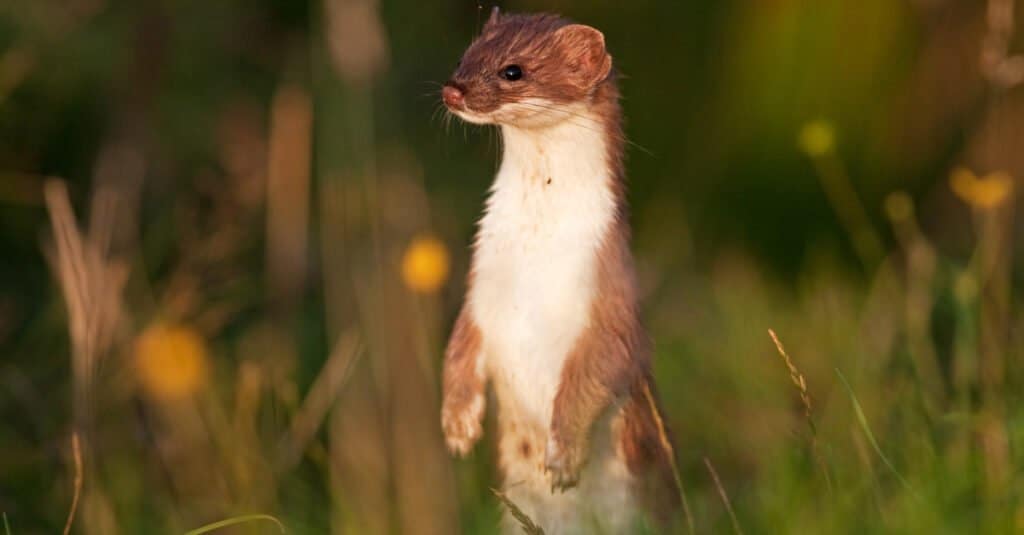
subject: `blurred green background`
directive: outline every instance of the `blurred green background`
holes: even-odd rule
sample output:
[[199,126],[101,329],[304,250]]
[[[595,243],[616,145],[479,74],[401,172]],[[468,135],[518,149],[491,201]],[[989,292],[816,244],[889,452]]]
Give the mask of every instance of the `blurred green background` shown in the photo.
[[[468,461],[453,461],[443,449],[438,420],[440,354],[462,297],[472,235],[498,156],[496,131],[444,120],[437,92],[492,6],[469,1],[287,0],[25,0],[0,3],[0,422],[0,507],[15,534],[56,532],[66,525],[80,533],[181,533],[214,521],[250,514],[273,515],[293,533],[494,533],[502,507],[488,489],[497,485],[490,434]],[[627,122],[629,195],[645,317],[657,345],[656,372],[696,533],[1024,532],[1024,441],[1020,241],[1014,211],[1017,179],[1024,175],[1024,65],[1013,0],[718,0],[646,1],[523,0],[499,3],[505,11],[555,11],[602,30],[620,73]],[[273,521],[253,518],[236,532],[275,533]],[[767,331],[774,328],[788,355],[784,359]]]

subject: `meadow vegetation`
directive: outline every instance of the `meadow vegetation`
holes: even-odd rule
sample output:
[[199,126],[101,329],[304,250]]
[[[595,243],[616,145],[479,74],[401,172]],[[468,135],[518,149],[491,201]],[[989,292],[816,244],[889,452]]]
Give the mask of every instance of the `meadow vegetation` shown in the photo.
[[[106,535],[120,533],[494,533],[505,503],[497,487],[490,434],[467,460],[453,460],[444,449],[439,424],[439,365],[443,345],[462,296],[474,225],[496,163],[496,132],[440,120],[437,91],[484,16],[475,2],[35,0],[0,7],[0,419],[0,509],[11,534],[70,532]],[[1013,0],[897,0],[614,2],[520,0],[501,4],[513,11],[556,10],[602,29],[624,79],[632,216],[645,320],[656,345],[656,377],[688,510],[676,522],[677,533],[1012,533],[1024,531],[1024,318],[1017,204],[1024,170],[1024,63]]]

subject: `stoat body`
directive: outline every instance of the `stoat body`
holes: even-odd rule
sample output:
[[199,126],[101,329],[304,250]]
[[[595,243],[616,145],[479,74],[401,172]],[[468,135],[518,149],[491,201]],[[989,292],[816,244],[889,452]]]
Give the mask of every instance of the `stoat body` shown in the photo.
[[[621,121],[616,83],[602,35],[597,30],[548,15],[499,15],[496,10],[443,92],[446,106],[467,121],[501,126],[504,152],[477,234],[467,295],[446,352],[442,425],[450,450],[465,455],[480,437],[488,381],[493,388],[498,407],[498,457],[506,495],[548,533],[628,532],[654,515],[664,520],[675,494],[666,451],[654,416],[648,342],[639,321],[623,189]],[[515,519],[505,518],[507,532],[519,531]]]

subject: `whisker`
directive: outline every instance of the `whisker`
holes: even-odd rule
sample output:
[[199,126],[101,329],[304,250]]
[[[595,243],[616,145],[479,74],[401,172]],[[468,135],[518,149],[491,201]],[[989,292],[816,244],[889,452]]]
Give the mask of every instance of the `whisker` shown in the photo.
[[[571,124],[585,128],[595,132],[602,133],[605,129],[591,128],[585,123],[590,123],[591,125],[602,126],[600,121],[588,116],[562,108],[554,106],[549,106],[531,102],[517,102],[517,104],[527,106],[532,106],[537,109],[542,109],[561,113],[584,121],[583,123],[570,120]],[[616,136],[617,140],[634,147],[651,156],[655,156],[653,152],[639,144],[630,140],[623,133]]]
[[[567,109],[563,107],[542,104],[535,102],[515,102],[519,104],[527,104],[542,108],[560,112],[564,114],[574,116],[591,122],[598,123],[598,121],[590,116]],[[527,94],[522,97],[527,98],[543,99],[543,95]]]
[[454,115],[451,111],[446,108],[445,111],[446,111],[445,118],[445,123],[444,128],[446,136],[450,135],[451,124],[453,119]]
[[[588,116],[554,106],[550,106],[534,103],[520,102],[516,104],[527,106],[531,106],[537,109],[540,109],[552,111],[574,118],[580,119],[583,122],[573,122],[572,124],[585,127],[588,123],[597,126],[603,126],[601,122]],[[603,128],[592,128],[591,131],[600,132],[604,130]]]
[[[560,107],[541,104],[533,102],[520,102],[516,104],[540,110],[552,111],[566,116],[566,120],[572,124],[599,134],[608,134],[600,121],[589,116]],[[627,138],[623,132],[613,136],[616,140],[633,147],[650,156],[654,156],[653,152],[645,147]],[[441,104],[442,108],[446,111],[445,118],[445,133],[449,135],[454,114]],[[464,140],[468,141],[468,134],[465,121],[460,121],[463,125],[463,134]],[[500,143],[496,148],[500,151]],[[532,95],[526,95],[527,99]]]
[[602,126],[600,122],[589,117],[566,110],[552,106],[548,106],[532,103],[520,102],[516,104],[539,109],[553,111],[564,114],[571,118],[576,118],[581,120],[582,122],[572,120],[567,118],[566,120],[577,126],[579,126],[599,133],[603,132],[603,128],[593,128],[587,124],[598,126]]
[[437,103],[434,107],[431,115],[430,122],[431,124],[435,124],[438,120],[441,113],[442,114],[445,109],[442,103]]

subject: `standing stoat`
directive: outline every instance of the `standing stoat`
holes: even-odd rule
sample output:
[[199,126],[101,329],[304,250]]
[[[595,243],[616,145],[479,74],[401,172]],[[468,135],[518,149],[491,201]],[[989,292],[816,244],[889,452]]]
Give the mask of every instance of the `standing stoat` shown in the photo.
[[648,510],[663,518],[677,498],[667,454],[661,443],[648,388],[652,380],[649,343],[639,320],[624,192],[623,137],[616,79],[601,31],[551,15],[500,15],[496,8],[441,93],[450,112],[472,123],[501,125],[504,153],[478,231],[466,299],[449,341],[444,363],[442,425],[449,449],[464,456],[481,436],[487,380],[492,382],[498,405],[499,461],[507,496],[549,533],[630,531]]

